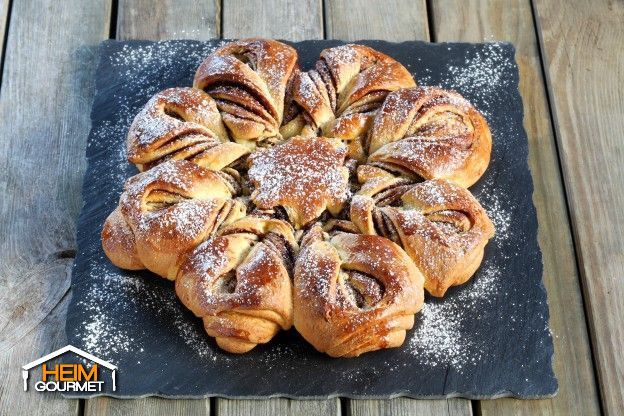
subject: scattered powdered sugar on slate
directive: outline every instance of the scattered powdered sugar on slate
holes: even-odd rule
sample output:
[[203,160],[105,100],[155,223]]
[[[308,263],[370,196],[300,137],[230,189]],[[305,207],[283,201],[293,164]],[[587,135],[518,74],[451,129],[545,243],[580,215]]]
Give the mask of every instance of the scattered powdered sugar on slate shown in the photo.
[[[110,58],[110,65],[124,71],[120,76],[126,83],[143,86],[145,93],[151,96],[162,89],[158,84],[152,80],[165,77],[178,71],[177,66],[187,66],[194,71],[204,59],[218,47],[225,45],[226,41],[214,46],[206,44],[201,47],[190,48],[183,43],[172,41],[162,41],[164,42],[151,43],[143,45],[124,45],[121,51]],[[123,103],[124,97],[118,97]]]
[[481,202],[487,212],[489,217],[494,225],[495,231],[494,242],[499,245],[510,238],[509,230],[511,223],[511,214],[502,204],[497,193],[493,192],[483,194]]
[[114,141],[118,143],[115,147],[115,151],[109,151],[107,158],[91,160],[91,163],[105,165],[106,168],[101,169],[105,176],[102,180],[108,184],[109,191],[103,196],[108,199],[115,199],[119,194],[123,188],[124,182],[131,174],[136,173],[133,168],[128,163],[125,142],[125,137],[127,133],[128,127],[132,121],[133,115],[129,113],[122,114],[114,123],[107,120],[103,122],[91,132],[92,136],[96,140],[90,140],[86,148],[99,147],[104,143],[108,141]]
[[[88,313],[78,329],[78,334],[84,341],[84,350],[102,358],[111,360],[115,364],[115,357],[121,352],[127,353],[132,352],[140,360],[143,350],[142,341],[128,334],[137,334],[137,328],[129,331],[127,327],[134,315],[149,313],[162,318],[162,324],[174,329],[174,333],[183,340],[186,345],[202,358],[213,360],[217,358],[206,334],[195,326],[192,319],[185,314],[183,306],[176,300],[173,288],[167,287],[156,287],[145,282],[146,276],[136,277],[129,275],[125,272],[118,273],[94,264],[90,273],[91,282],[86,296],[77,303]],[[142,333],[140,339],[150,334]],[[223,356],[218,359],[227,360],[227,356]],[[120,314],[124,314],[124,319],[119,319]],[[161,279],[154,275],[153,279]]]
[[469,286],[461,288],[459,292],[440,300],[427,299],[420,313],[416,317],[415,329],[408,334],[407,347],[414,356],[428,366],[449,366],[459,371],[469,364],[476,365],[484,358],[479,351],[479,343],[475,336],[464,328],[466,317],[473,315],[486,303],[491,302],[491,297],[496,294],[499,289],[500,270],[496,266],[490,265],[484,265],[477,273],[473,281]]
[[[472,97],[474,105],[489,119],[491,108],[490,98],[507,85],[511,81],[505,77],[510,71],[513,62],[506,59],[503,47],[500,43],[487,43],[484,48],[469,52],[463,63],[448,66],[440,79],[441,88],[454,89],[460,93]],[[417,80],[419,84],[431,85],[431,75],[418,74]],[[451,50],[451,45],[447,48]]]
[[[115,87],[114,101],[106,104],[113,107],[115,112],[114,122],[105,120],[95,125],[87,145],[93,152],[106,151],[106,157],[93,158],[90,163],[105,164],[105,168],[98,168],[106,177],[101,179],[110,186],[104,198],[113,199],[120,193],[127,178],[138,172],[127,160],[126,139],[129,128],[136,115],[147,102],[151,96],[162,89],[155,79],[171,78],[172,74],[177,74],[180,67],[188,67],[190,78],[203,59],[221,45],[199,44],[191,48],[184,43],[173,41],[164,41],[142,45],[125,45],[118,51],[110,55],[107,64],[113,67],[112,71],[120,71],[119,79],[122,83]],[[124,92],[133,91],[141,87],[143,96],[139,99]],[[191,87],[181,83],[177,86]]]

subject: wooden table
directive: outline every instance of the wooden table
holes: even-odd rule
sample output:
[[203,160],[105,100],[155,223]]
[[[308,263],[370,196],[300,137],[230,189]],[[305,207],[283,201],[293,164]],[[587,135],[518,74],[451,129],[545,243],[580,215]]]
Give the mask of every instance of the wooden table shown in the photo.
[[[624,414],[624,74],[624,5],[623,1],[475,0],[288,0],[161,0],[0,0],[0,40],[3,44],[0,103],[0,414],[164,414],[272,415],[301,414],[361,415],[578,414]],[[561,389],[554,399],[528,401],[509,399],[473,401],[462,399],[418,401],[409,399],[300,401],[284,399],[258,400],[167,400],[155,398],[127,401],[110,399],[64,400],[58,396],[21,392],[20,366],[65,344],[64,317],[70,293],[70,275],[75,249],[75,224],[81,205],[81,186],[85,165],[84,155],[92,97],[96,46],[103,39],[237,38],[259,36],[297,40],[322,38],[451,41],[510,41],[516,44],[535,192],[540,227],[539,240],[544,256],[544,280],[547,287],[556,354],[554,365]]]

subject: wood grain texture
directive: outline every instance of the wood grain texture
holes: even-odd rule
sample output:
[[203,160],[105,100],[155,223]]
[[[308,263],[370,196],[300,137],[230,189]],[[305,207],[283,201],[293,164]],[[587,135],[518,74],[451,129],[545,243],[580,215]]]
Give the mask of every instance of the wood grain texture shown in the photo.
[[539,228],[539,241],[543,256],[545,285],[547,289],[551,317],[550,324],[554,337],[555,355],[554,368],[560,386],[558,395],[554,399],[528,401],[509,399],[482,401],[481,406],[481,415],[518,414],[596,414],[600,411],[594,377],[589,339],[586,328],[581,291],[576,267],[574,250],[567,214],[563,184],[559,170],[556,145],[551,123],[545,85],[542,75],[537,38],[535,33],[530,0],[514,0],[506,2],[483,0],[442,0],[433,3],[432,11],[436,41],[509,41],[515,45],[520,75],[520,89],[525,111],[524,123],[529,141],[529,162],[535,187],[533,199],[537,209]]
[[151,398],[129,400],[99,399],[95,399],[87,400],[84,411],[84,416],[97,415],[126,416],[161,415],[173,416],[202,415],[210,415],[210,400],[175,400],[150,397]]
[[461,416],[472,415],[472,408],[469,400],[458,399],[438,400],[417,400],[405,398],[398,398],[390,400],[350,400],[349,407],[349,415],[366,416],[393,416],[426,415]]
[[214,0],[198,1],[176,0],[164,0],[156,2],[152,0],[120,0],[118,7],[117,34],[116,38],[120,40],[135,39],[165,40],[170,39],[195,39],[200,40],[219,36],[220,2]]
[[556,132],[583,284],[603,406],[606,415],[624,415],[624,301],[624,171],[624,97],[621,92],[624,81],[624,2],[603,0],[554,3],[549,1],[536,0],[535,5],[548,86],[555,119]]
[[22,392],[19,383],[18,369],[25,364],[64,345],[64,307],[59,306],[69,290],[72,252],[75,248],[75,223],[81,204],[80,192],[85,165],[85,145],[90,122],[88,109],[91,105],[93,72],[95,67],[94,50],[98,43],[107,37],[110,12],[110,2],[35,0],[14,2],[7,43],[0,106],[0,203],[0,366],[0,414],[77,413],[78,400],[63,400],[57,396]]
[[285,1],[271,0],[223,0],[223,38],[235,38],[261,37],[299,41],[309,39],[323,39],[323,31],[322,0],[289,0]]
[[216,403],[216,415],[248,416],[260,415],[273,416],[297,416],[301,415],[310,416],[331,416],[340,415],[340,405],[338,399],[326,400],[295,400],[281,399],[259,400],[238,400],[218,399]]
[[327,39],[338,39],[354,41],[364,39],[378,39],[390,41],[429,40],[429,30],[425,0],[391,0],[385,1],[363,0],[334,0],[326,2],[325,12],[326,32]]
[[[323,39],[323,31],[322,4],[320,0],[301,0],[277,1],[255,0],[251,1],[239,0],[225,0],[223,6],[223,38],[263,37],[298,41],[308,39]],[[265,400],[232,400],[216,399],[217,414],[221,416],[260,415],[338,415],[340,410],[339,399],[304,401],[277,398]]]
[[[365,38],[393,41],[418,40],[429,40],[429,34],[427,12],[425,1],[394,0],[387,2],[382,2],[371,0],[339,0],[327,2],[325,19],[327,23],[327,37],[351,41]],[[420,401],[405,398],[390,400],[350,400],[349,407],[351,415],[409,415],[413,414],[434,415],[472,415],[471,400],[459,399],[437,400],[424,400]]]
[[[202,39],[219,37],[219,27],[218,22],[219,8],[217,4],[211,1],[199,2],[195,0],[183,0],[156,2],[148,0],[120,0],[118,7],[118,14],[116,38],[120,40],[135,39],[162,40],[177,38]],[[121,400],[105,397],[86,400],[85,415],[181,415],[210,414],[210,399],[190,400],[169,400],[153,397],[136,400]]]
[[68,294],[61,299],[40,324],[20,340],[21,348],[13,348],[7,352],[0,355],[0,415],[40,414],[61,415],[74,415],[79,416],[79,401],[65,399],[56,393],[38,393],[33,391],[33,381],[35,377],[40,378],[40,372],[32,369],[29,392],[23,392],[20,367],[50,352],[66,345],[65,326],[65,319],[70,296]]

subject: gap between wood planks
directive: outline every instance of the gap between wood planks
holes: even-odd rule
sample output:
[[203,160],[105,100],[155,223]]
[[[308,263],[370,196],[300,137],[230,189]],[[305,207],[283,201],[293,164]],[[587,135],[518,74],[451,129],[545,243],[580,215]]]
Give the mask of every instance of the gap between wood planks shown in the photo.
[[118,14],[119,0],[111,0],[111,12],[109,28],[109,39],[115,39],[117,34],[117,24]]
[[[10,23],[13,0],[7,0],[7,7],[4,30],[1,34],[2,38],[0,38],[0,45],[2,46],[0,50],[0,91],[2,87],[2,82],[4,71],[4,65],[8,38]],[[0,14],[0,20],[2,17]]]

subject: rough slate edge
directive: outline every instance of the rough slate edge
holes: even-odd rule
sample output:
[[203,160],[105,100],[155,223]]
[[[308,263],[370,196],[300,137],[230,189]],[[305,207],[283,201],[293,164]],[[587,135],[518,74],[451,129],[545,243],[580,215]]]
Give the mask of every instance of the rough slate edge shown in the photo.
[[[397,388],[391,389],[397,392],[382,394],[355,394],[340,391],[333,393],[304,395],[283,393],[250,395],[213,393],[179,395],[157,392],[146,392],[142,394],[121,395],[108,392],[92,395],[67,395],[67,397],[85,397],[108,396],[119,398],[132,398],[153,396],[169,398],[196,398],[215,397],[238,398],[258,398],[281,397],[306,399],[344,397],[352,398],[383,399],[401,397],[437,399],[441,398],[462,397],[472,399],[497,398],[502,397],[532,398],[551,397],[555,395],[558,388],[552,369],[553,351],[552,339],[549,330],[542,346],[544,354],[550,358],[547,371],[543,374],[547,379],[548,387],[537,392],[503,390],[499,389],[482,395],[473,390],[460,392],[454,391],[439,395],[435,394],[414,394]],[[541,296],[544,321],[548,324],[549,315],[542,275],[542,259],[537,238],[537,222],[535,209],[531,197],[533,193],[533,184],[528,165],[528,142],[522,122],[524,112],[518,88],[519,75],[515,61],[515,48],[510,43],[496,43],[510,50],[513,64],[513,75],[512,102],[518,106],[521,128],[518,132],[521,148],[513,155],[522,154],[519,161],[517,157],[515,162],[521,165],[523,176],[530,200],[527,206],[526,217],[532,221],[525,234],[531,236],[530,241],[524,241],[530,248],[535,247],[535,254],[538,260],[534,272],[540,276],[537,295]],[[83,187],[83,207],[78,223],[78,240],[79,248],[84,247],[83,239],[90,239],[87,230],[92,231],[86,225],[88,221],[87,197],[89,193],[90,180],[96,173],[91,158],[96,157],[88,145],[87,150],[88,166]],[[455,43],[429,44],[425,42],[408,42],[396,43],[366,40],[361,42],[382,50],[393,49],[401,50],[401,45],[422,44],[453,47],[477,47],[482,44]],[[107,49],[118,48],[122,45],[147,45],[157,43],[149,41],[104,41],[100,47],[100,61],[98,67],[98,74],[107,72],[105,59]],[[99,77],[96,81],[96,97],[91,115],[93,125],[88,142],[96,139],[93,135],[97,119],[98,97],[106,91],[105,78]],[[296,43],[286,42],[295,45],[300,52],[306,49],[306,45],[320,45],[327,47],[343,43],[338,41],[306,41]],[[75,289],[80,282],[77,271],[83,261],[88,263],[88,259],[84,259],[79,249],[72,276],[72,285]],[[73,344],[80,346],[82,340],[74,338],[77,334],[73,332],[76,317],[68,312],[67,328],[68,338],[74,335]],[[77,306],[75,297],[71,298],[70,311],[74,312]],[[156,286],[165,286],[167,282],[157,281]],[[180,41],[187,44],[200,43],[195,41]],[[219,43],[224,40],[214,40],[209,42]],[[478,184],[471,189],[478,188]]]

